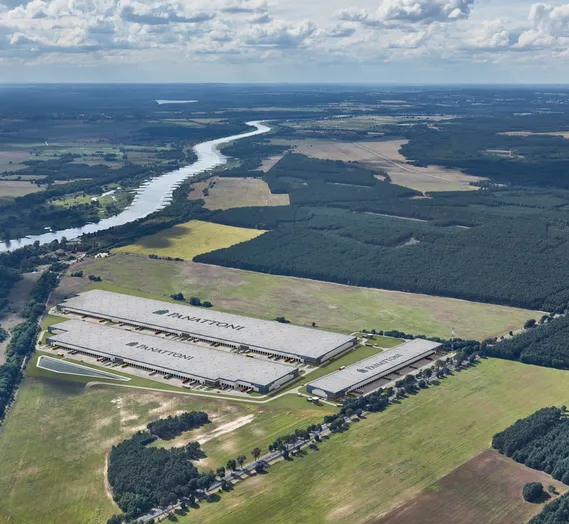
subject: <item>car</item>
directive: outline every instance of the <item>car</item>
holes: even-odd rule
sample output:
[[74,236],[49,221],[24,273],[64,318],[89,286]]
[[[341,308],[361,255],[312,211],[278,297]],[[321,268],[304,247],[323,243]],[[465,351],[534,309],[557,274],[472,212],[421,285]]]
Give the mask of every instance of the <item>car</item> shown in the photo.
[[246,387],[244,387],[239,390],[242,392],[248,391],[247,390],[248,388]]
[[182,380],[182,383],[185,384],[189,382],[191,380],[188,378],[184,378],[186,379]]
[[58,356],[62,357],[66,356],[62,353],[58,353]]
[[346,368],[345,364],[344,366],[339,367],[339,369],[340,371]]
[[121,366],[123,368],[129,367],[128,366],[129,364],[125,362],[126,363],[122,363]]
[[150,372],[149,376],[153,376],[157,374],[159,372],[155,370],[154,370]]

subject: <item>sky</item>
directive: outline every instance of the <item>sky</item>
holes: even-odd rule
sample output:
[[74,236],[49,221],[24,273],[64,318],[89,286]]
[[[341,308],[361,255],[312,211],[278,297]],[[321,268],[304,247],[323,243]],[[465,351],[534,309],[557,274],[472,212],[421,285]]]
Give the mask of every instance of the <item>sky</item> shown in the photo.
[[46,82],[358,82],[411,84],[452,83],[569,83],[569,4],[562,1],[539,2],[520,0],[162,0],[0,0],[0,83]]

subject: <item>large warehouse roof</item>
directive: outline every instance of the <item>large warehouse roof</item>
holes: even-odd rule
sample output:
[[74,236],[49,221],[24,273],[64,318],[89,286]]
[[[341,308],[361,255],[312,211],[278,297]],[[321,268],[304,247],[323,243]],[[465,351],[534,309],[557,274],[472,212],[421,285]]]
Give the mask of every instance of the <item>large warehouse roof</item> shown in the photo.
[[419,359],[424,355],[435,350],[441,344],[423,339],[414,339],[396,347],[360,361],[341,370],[322,377],[309,383],[310,387],[319,389],[331,393],[338,393],[355,387],[365,381],[387,374]]
[[111,318],[138,325],[146,325],[157,329],[172,330],[183,332],[210,339],[248,346],[315,359],[319,359],[335,349],[352,341],[353,337],[324,331],[235,315],[204,308],[171,303],[100,290],[90,290],[67,300],[60,306],[69,310],[106,318]]
[[117,357],[154,368],[159,368],[169,372],[202,377],[212,381],[223,379],[235,382],[240,381],[261,385],[267,385],[295,371],[293,366],[251,358],[217,349],[201,347],[187,343],[175,341],[127,330],[79,320],[70,320],[53,326],[52,329],[64,331],[47,337],[53,342],[111,357]]

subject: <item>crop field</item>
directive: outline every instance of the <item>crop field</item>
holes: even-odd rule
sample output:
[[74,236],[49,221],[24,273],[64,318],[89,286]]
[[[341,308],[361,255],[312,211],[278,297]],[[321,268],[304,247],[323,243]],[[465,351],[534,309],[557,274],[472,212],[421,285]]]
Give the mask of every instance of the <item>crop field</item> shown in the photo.
[[101,275],[104,284],[110,284],[163,297],[179,292],[211,301],[216,309],[270,319],[283,315],[297,325],[311,325],[314,321],[318,327],[350,333],[362,329],[390,330],[395,329],[410,333],[449,338],[453,327],[457,337],[481,340],[520,328],[527,319],[541,317],[541,312],[425,295],[357,287],[298,278],[264,274],[229,268],[188,262],[173,262],[150,259],[144,256],[119,253],[107,259],[89,260],[77,265],[75,270],[83,270],[85,274]]
[[[17,402],[7,418],[0,440],[3,452],[0,456],[0,466],[5,473],[0,479],[1,502],[0,507],[0,522],[33,522],[65,524],[99,524],[119,511],[105,491],[105,458],[112,445],[142,429],[149,421],[183,411],[202,410],[207,411],[214,423],[184,435],[188,441],[200,437],[204,442],[203,448],[208,456],[199,466],[205,469],[218,467],[238,454],[249,455],[255,444],[265,448],[274,437],[300,425],[306,425],[321,420],[328,408],[315,406],[293,395],[292,408],[286,402],[260,406],[225,402],[211,399],[120,388],[100,387],[85,389],[84,383],[49,377],[49,372],[30,367],[24,383],[19,392]],[[30,504],[30,500],[41,500],[43,504]]]
[[473,369],[464,371],[380,414],[372,414],[359,423],[354,423],[349,431],[332,437],[320,445],[320,449],[271,467],[268,475],[240,484],[233,493],[223,494],[219,503],[204,505],[179,522],[228,523],[238,524],[248,522],[279,523],[370,522],[392,509],[413,499],[418,493],[487,449],[493,434],[543,406],[566,403],[569,399],[569,383],[566,372],[499,360],[486,360]]
[[501,455],[493,450],[486,450],[447,475],[406,504],[377,519],[374,524],[445,524],[516,524],[526,522],[541,510],[542,504],[528,503],[522,497],[522,490],[525,482],[541,482],[545,486],[554,485],[560,495],[567,490],[567,486],[543,472],[534,470]]
[[118,249],[115,251],[142,254],[154,254],[165,257],[178,257],[189,261],[196,255],[223,248],[252,239],[264,233],[263,231],[216,224],[195,220],[186,223],[177,225],[173,227],[152,235],[140,238],[136,243]]
[[212,210],[254,206],[275,206],[290,205],[289,196],[286,194],[272,194],[266,182],[260,179],[248,178],[226,178],[222,177],[217,179],[214,187],[209,190],[209,195],[204,198],[205,202],[207,208]]
[[6,180],[0,180],[0,193],[1,197],[12,198],[23,196],[27,194],[37,192],[42,190],[42,188],[33,183],[28,181]]
[[[483,179],[466,174],[458,170],[447,169],[440,166],[417,167],[409,163],[404,156],[399,153],[399,149],[407,142],[403,139],[393,140],[352,142],[341,142],[326,140],[305,140],[295,141],[296,152],[312,157],[325,159],[360,162],[371,169],[386,171],[394,183],[424,192],[474,190],[478,188],[469,184]],[[273,143],[284,143],[280,140]]]

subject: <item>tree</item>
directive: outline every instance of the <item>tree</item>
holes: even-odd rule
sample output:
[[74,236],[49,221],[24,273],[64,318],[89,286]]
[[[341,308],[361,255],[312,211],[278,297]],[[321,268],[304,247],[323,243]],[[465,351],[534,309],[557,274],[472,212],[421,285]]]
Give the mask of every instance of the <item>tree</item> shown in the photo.
[[428,379],[432,376],[433,373],[431,368],[427,368],[423,371],[423,375]]
[[542,499],[544,495],[544,489],[542,483],[538,482],[529,482],[524,485],[522,492],[523,498],[528,502],[536,502]]
[[236,460],[239,465],[239,466],[241,469],[246,460],[246,456],[242,455],[239,455]]
[[210,308],[214,305],[209,301],[205,301],[202,303],[203,307],[208,308]]
[[261,455],[261,453],[262,453],[260,448],[256,447],[251,452],[252,456],[256,462]]
[[201,300],[197,297],[192,297],[189,299],[189,303],[194,306],[201,306]]
[[234,459],[230,459],[230,461],[229,459],[226,466],[227,468],[228,469],[232,471],[235,471],[237,467],[236,461]]
[[536,324],[536,320],[534,319],[530,319],[525,322],[524,327],[526,329],[533,328]]
[[216,475],[220,478],[226,477],[225,476],[226,471],[224,467],[218,467],[216,471]]
[[117,515],[113,515],[112,517],[107,520],[107,524],[122,524],[123,522],[123,518]]

